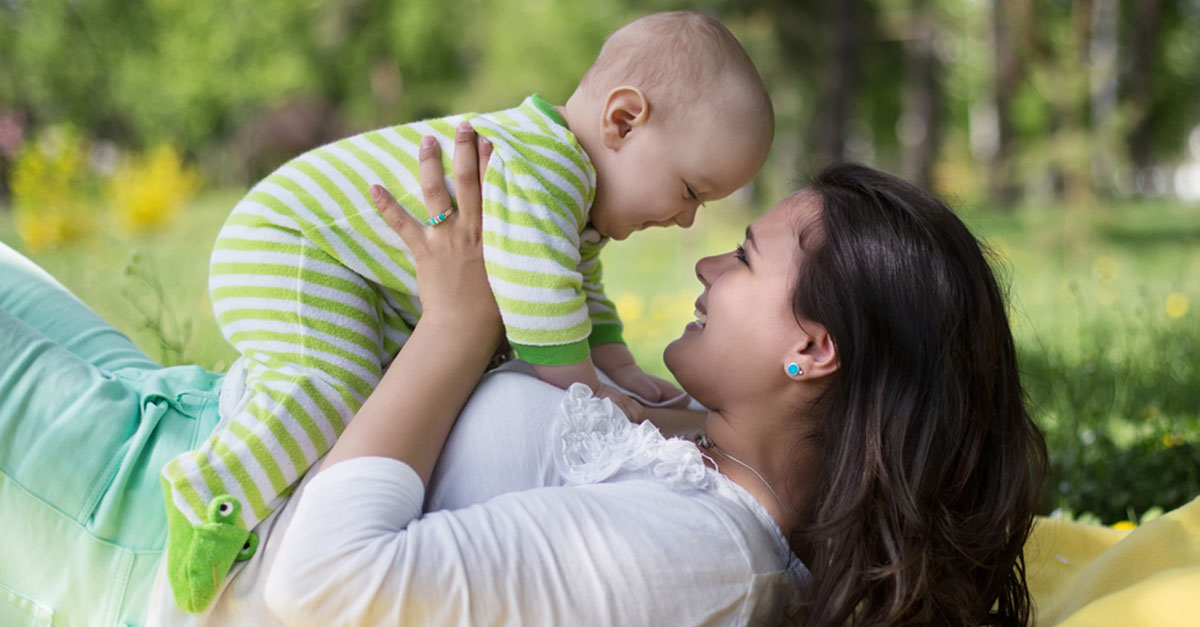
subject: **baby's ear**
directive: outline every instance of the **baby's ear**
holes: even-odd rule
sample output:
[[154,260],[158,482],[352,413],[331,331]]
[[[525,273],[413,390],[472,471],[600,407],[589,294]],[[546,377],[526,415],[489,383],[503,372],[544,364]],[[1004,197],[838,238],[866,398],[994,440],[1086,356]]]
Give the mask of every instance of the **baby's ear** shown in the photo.
[[647,123],[650,115],[650,106],[644,94],[637,87],[627,86],[620,86],[611,90],[605,100],[601,122],[601,137],[605,147],[618,151],[633,131]]

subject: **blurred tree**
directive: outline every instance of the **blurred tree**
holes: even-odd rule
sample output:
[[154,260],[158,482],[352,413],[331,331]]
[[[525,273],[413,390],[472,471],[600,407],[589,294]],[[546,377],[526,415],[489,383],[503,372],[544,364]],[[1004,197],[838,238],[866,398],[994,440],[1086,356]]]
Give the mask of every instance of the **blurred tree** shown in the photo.
[[993,205],[1002,208],[1011,207],[1016,199],[1018,188],[1014,162],[1015,154],[1015,138],[1013,102],[1024,73],[1017,51],[1017,33],[1025,32],[1030,26],[1026,0],[991,0],[992,15],[993,85],[991,96],[993,101],[994,139],[988,166],[988,183],[989,197]]
[[900,171],[905,177],[924,188],[933,189],[934,168],[938,159],[944,123],[944,101],[943,86],[945,71],[938,52],[940,27],[936,4],[931,0],[908,0],[900,36],[904,43],[905,59],[903,98],[903,111],[896,125],[903,152]]
[[1086,59],[1089,70],[1089,101],[1091,136],[1098,139],[1091,156],[1091,170],[1092,184],[1094,188],[1110,189],[1118,184],[1118,132],[1117,99],[1118,73],[1117,69],[1118,49],[1118,0],[1093,0],[1090,4],[1090,30],[1087,46]]
[[1155,182],[1154,166],[1173,165],[1185,153],[1189,134],[1200,121],[1200,3],[1195,0],[1140,0],[1134,3],[1134,16],[1122,22],[1133,24],[1129,76],[1124,92],[1132,110],[1127,142],[1129,158],[1135,169],[1135,192],[1153,194],[1168,192]]
[[1132,121],[1128,139],[1129,156],[1134,169],[1135,185],[1140,173],[1147,171],[1151,165],[1151,127],[1150,109],[1152,105],[1151,79],[1158,32],[1160,28],[1161,0],[1141,0],[1132,4],[1133,15],[1130,59],[1126,73],[1127,95],[1132,111]]
[[[512,106],[535,91],[555,104],[565,102],[595,58],[608,34],[643,13],[631,8],[632,2],[620,1],[588,3],[559,0],[527,0],[523,2],[486,3],[479,9],[473,43],[474,63],[472,69],[473,78],[449,104],[456,110],[487,110]],[[677,8],[671,3],[661,3],[664,10]]]
[[859,74],[858,66],[864,34],[863,14],[865,7],[864,0],[826,0],[822,5],[826,11],[823,17],[830,26],[823,31],[827,36],[825,49],[826,53],[822,67],[826,69],[820,81],[816,110],[812,118],[813,141],[809,159],[821,163],[834,163],[847,160],[847,148],[851,119],[855,112],[854,102]]
[[[1200,119],[1200,0],[823,0],[817,3],[788,0],[616,0],[587,4],[571,0],[339,0],[0,0],[0,118],[22,120],[24,138],[53,123],[68,121],[89,138],[142,148],[164,142],[184,147],[216,182],[244,182],[285,157],[339,133],[461,110],[487,110],[508,105],[535,91],[560,103],[570,92],[609,32],[646,12],[684,8],[707,12],[727,22],[748,48],[771,88],[778,119],[777,143],[767,176],[790,188],[796,176],[835,160],[854,159],[898,171],[927,186],[942,169],[957,178],[957,190],[985,178],[992,205],[1008,206],[1031,193],[1076,201],[1092,195],[1163,191],[1164,172],[1183,157],[1186,137]],[[0,155],[0,173],[12,158]]]

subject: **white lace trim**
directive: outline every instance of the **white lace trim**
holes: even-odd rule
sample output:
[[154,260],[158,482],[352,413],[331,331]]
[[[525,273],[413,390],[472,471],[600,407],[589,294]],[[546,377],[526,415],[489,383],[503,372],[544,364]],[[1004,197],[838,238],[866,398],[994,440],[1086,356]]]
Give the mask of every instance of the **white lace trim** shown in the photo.
[[[554,463],[558,471],[567,481],[577,484],[592,484],[602,482],[623,470],[636,470],[651,466],[653,474],[674,488],[707,490],[718,488],[718,472],[705,464],[701,453],[694,443],[680,438],[666,438],[649,421],[634,425],[608,398],[596,398],[589,387],[581,383],[570,385],[561,407],[562,412],[554,426]],[[795,587],[802,590],[811,585],[811,575],[806,566],[791,552],[770,515],[750,494],[739,486],[733,491],[769,529],[773,529],[780,557],[789,578]],[[727,481],[729,486],[737,486],[731,481]]]
[[559,473],[571,483],[590,484],[602,482],[623,470],[636,470],[650,466],[653,474],[675,488],[709,489],[715,485],[716,472],[705,465],[701,454],[693,443],[677,438],[665,438],[649,421],[633,425],[608,398],[596,398],[589,387],[579,382],[569,388],[562,404],[562,413],[554,425],[554,463]]

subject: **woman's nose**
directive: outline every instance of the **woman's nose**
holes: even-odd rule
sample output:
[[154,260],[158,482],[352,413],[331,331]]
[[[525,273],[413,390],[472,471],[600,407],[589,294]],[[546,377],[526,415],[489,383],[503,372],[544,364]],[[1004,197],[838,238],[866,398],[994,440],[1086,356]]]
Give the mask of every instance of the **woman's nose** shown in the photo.
[[729,255],[717,255],[702,258],[698,260],[695,266],[696,275],[702,284],[707,288],[723,271],[722,259]]

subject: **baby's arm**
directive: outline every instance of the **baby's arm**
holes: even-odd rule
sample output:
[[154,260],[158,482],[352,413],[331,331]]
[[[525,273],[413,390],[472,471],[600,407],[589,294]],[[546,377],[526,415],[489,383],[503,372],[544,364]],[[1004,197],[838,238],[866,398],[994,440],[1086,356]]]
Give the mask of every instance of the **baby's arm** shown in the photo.
[[616,388],[600,382],[595,371],[595,366],[589,358],[582,362],[564,365],[533,365],[533,369],[540,379],[564,389],[577,382],[586,384],[595,392],[596,396],[608,398],[621,409],[629,420],[640,423],[644,418],[643,407],[638,403]]
[[594,364],[620,386],[650,402],[656,403],[682,397],[683,392],[665,380],[645,373],[636,363],[632,354],[623,343],[604,343],[592,347],[591,353]]

